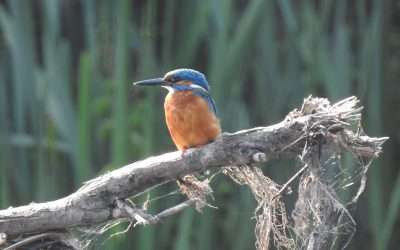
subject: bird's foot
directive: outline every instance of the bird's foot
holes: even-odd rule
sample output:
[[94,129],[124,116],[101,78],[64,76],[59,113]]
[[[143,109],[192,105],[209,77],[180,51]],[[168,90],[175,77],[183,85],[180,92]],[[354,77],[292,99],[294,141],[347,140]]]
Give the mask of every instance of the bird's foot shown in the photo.
[[181,157],[183,158],[185,155],[186,149],[182,149],[184,150],[181,150]]

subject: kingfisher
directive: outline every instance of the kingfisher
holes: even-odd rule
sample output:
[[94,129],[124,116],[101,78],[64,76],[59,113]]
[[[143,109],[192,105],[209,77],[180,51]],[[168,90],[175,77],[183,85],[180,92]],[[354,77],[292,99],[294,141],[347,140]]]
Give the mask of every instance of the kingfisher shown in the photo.
[[178,150],[180,150],[183,156],[186,149],[197,147],[207,144],[215,140],[221,133],[221,129],[219,120],[217,116],[217,111],[215,103],[209,92],[210,88],[207,80],[204,74],[196,70],[182,68],[184,69],[176,69],[166,73],[163,77],[134,82],[133,85],[146,86],[160,86],[168,90],[164,103],[165,120],[171,137]]

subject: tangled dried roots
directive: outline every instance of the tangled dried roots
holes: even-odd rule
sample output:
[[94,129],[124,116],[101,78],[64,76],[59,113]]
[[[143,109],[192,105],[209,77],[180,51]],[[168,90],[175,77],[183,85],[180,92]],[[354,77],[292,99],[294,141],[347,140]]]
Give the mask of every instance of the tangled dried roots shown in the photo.
[[[311,121],[315,120],[318,122],[311,122],[305,131],[306,139],[302,155],[299,158],[302,164],[309,166],[299,181],[298,196],[292,215],[294,223],[292,230],[296,236],[297,248],[318,249],[346,248],[355,232],[356,228],[356,223],[347,208],[355,204],[365,188],[366,180],[366,174],[372,162],[382,150],[382,145],[388,138],[372,138],[364,135],[360,124],[362,107],[357,107],[358,101],[356,97],[350,97],[332,105],[325,99],[309,97],[305,100],[301,110],[297,114],[311,116]],[[353,164],[343,165],[343,158],[350,160],[350,156],[354,157]],[[350,155],[344,155],[347,151]]]
[[278,249],[285,248],[290,249],[294,247],[294,241],[288,237],[288,220],[285,205],[277,195],[281,187],[262,173],[260,168],[247,166],[231,167],[225,167],[223,173],[227,175],[238,184],[243,185],[247,185],[251,190],[258,204],[255,210],[256,227],[255,225],[256,245],[257,249],[264,250],[269,249],[271,235],[275,245]]
[[191,200],[195,200],[195,206],[196,210],[200,212],[203,207],[207,205],[207,197],[210,196],[212,197],[212,189],[209,185],[209,179],[200,180],[195,177],[196,176],[191,175],[187,175],[178,180],[178,185],[181,193],[185,195]]
[[[328,249],[345,248],[351,240],[354,233],[356,224],[347,208],[356,203],[359,197],[365,188],[367,170],[372,162],[382,150],[382,145],[388,138],[373,138],[364,136],[360,124],[362,107],[357,106],[358,102],[357,98],[351,97],[331,105],[327,99],[307,97],[304,101],[301,110],[293,110],[286,119],[289,125],[292,119],[300,117],[308,117],[309,121],[304,129],[303,134],[292,146],[303,144],[303,152],[297,157],[305,170],[301,175],[294,209],[289,217],[285,205],[280,198],[280,186],[264,175],[259,168],[246,166],[232,167],[226,167],[223,172],[240,185],[247,185],[251,190],[258,204],[255,210],[256,226],[255,230],[257,250],[267,250],[272,244],[278,249]],[[342,156],[348,151],[355,159],[355,164],[342,165]]]

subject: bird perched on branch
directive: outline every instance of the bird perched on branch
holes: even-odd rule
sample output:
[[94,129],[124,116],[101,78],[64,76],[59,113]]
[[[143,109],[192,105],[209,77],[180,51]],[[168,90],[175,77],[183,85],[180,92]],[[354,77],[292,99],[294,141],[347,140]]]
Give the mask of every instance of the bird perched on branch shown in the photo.
[[[216,105],[209,93],[209,86],[204,74],[192,69],[176,69],[165,74],[164,77],[135,82],[134,85],[147,86],[160,86],[166,88],[169,92],[165,99],[164,106],[166,123],[172,139],[176,146],[181,152],[183,157],[186,149],[201,146],[214,141],[221,133],[220,123],[216,115]],[[206,197],[213,194],[208,179],[200,181],[192,175],[187,175],[178,179],[178,184],[182,193],[192,200],[196,200],[196,209],[199,210],[207,204]]]
[[166,88],[169,92],[165,99],[164,106],[166,123],[170,133],[171,137],[177,148],[181,151],[183,156],[186,149],[201,146],[209,143],[215,140],[221,133],[220,123],[217,117],[216,105],[209,93],[209,85],[204,74],[192,69],[176,69],[165,74],[164,77],[135,82],[134,85],[147,86],[160,86]]

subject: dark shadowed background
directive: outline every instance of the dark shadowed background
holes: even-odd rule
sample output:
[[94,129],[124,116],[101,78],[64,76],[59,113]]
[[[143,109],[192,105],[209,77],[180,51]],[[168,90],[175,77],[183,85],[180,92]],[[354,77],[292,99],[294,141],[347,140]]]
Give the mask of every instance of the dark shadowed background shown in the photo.
[[[288,111],[300,105],[303,98],[311,94],[330,98],[333,102],[351,95],[357,95],[365,106],[363,127],[370,136],[391,136],[384,148],[384,154],[370,169],[367,190],[353,213],[358,223],[356,235],[349,249],[397,249],[400,238],[400,174],[399,170],[400,154],[400,2],[395,0],[300,0],[235,0],[176,1],[102,0],[0,0],[0,206],[4,208],[59,198],[77,189],[83,181],[131,162],[175,149],[164,126],[162,104],[165,90],[132,88],[131,81],[162,75],[173,68],[186,67],[198,69],[206,74],[211,85],[211,92],[217,103],[224,131],[230,131],[271,124],[282,120]],[[93,249],[205,249],[254,249],[254,201],[249,191],[232,183],[227,177],[219,176],[212,180],[217,199],[211,203],[220,209],[205,209],[202,215],[190,209],[160,225],[135,228],[104,242],[107,235],[94,239]],[[178,195],[160,196],[176,189],[175,185],[169,184],[149,193],[151,211],[157,211],[183,199]],[[263,172],[281,184],[297,170],[293,161],[268,163]],[[116,228],[109,233],[125,230],[125,224]],[[93,240],[93,235],[86,232],[82,236]],[[348,159],[344,167],[352,163]],[[139,203],[149,197],[141,197]]]

